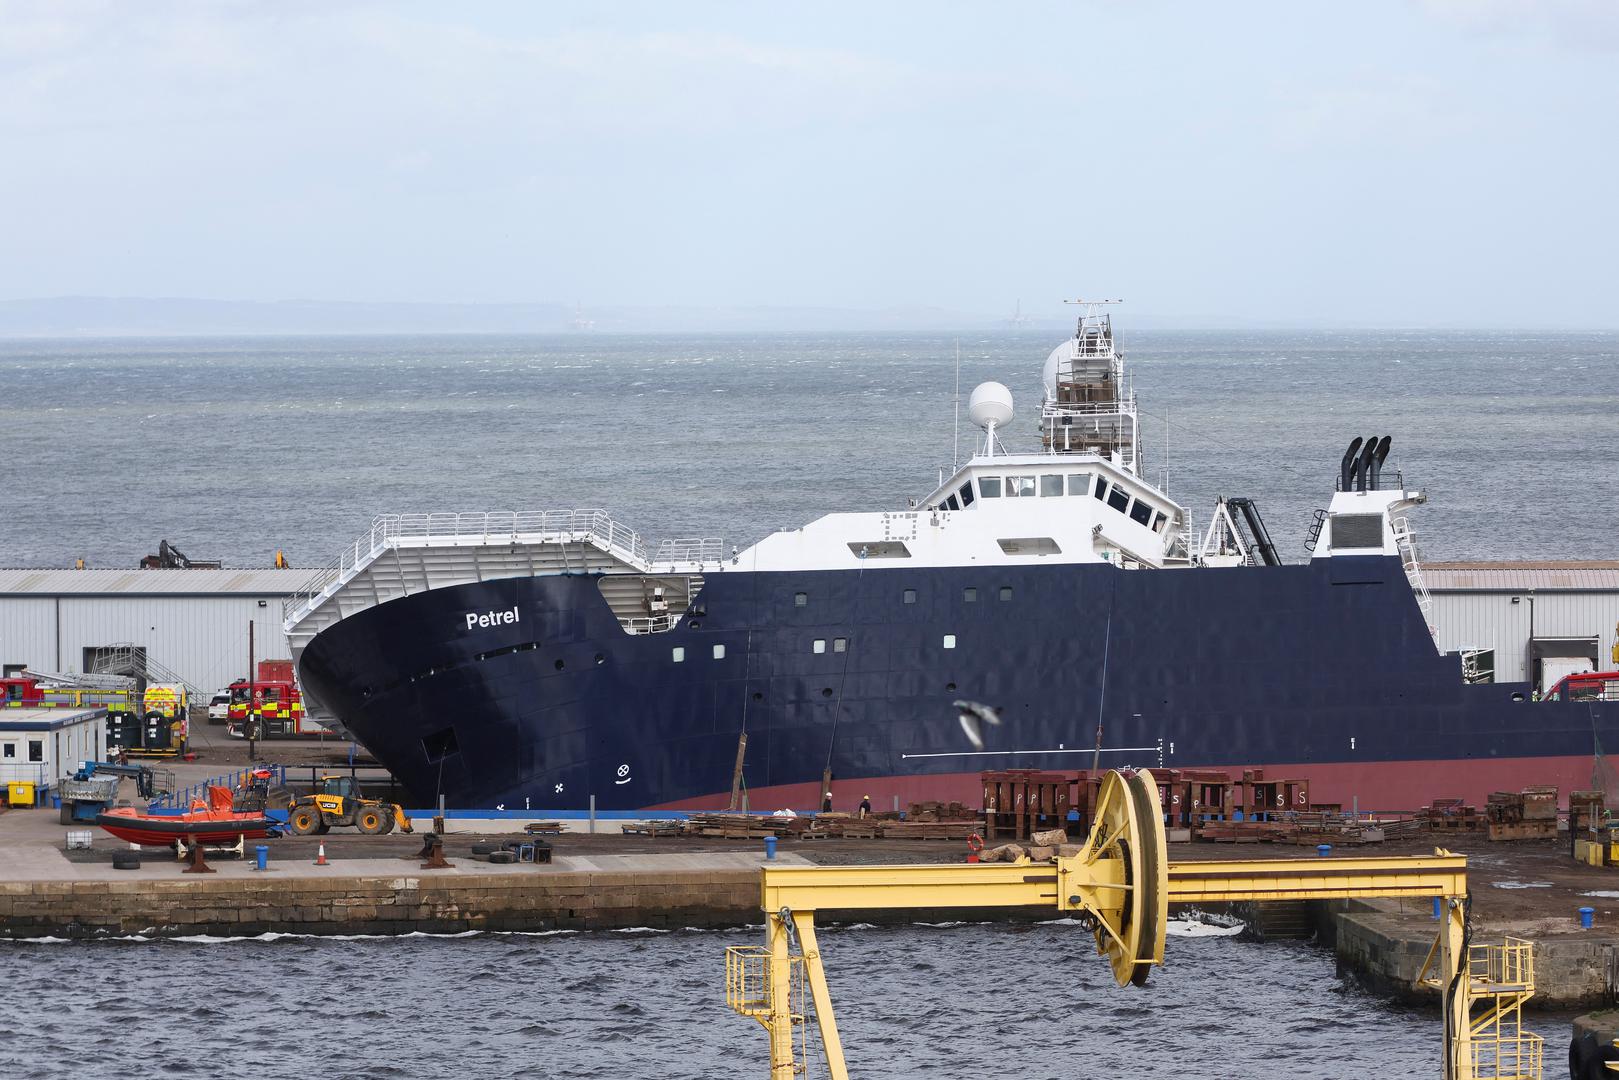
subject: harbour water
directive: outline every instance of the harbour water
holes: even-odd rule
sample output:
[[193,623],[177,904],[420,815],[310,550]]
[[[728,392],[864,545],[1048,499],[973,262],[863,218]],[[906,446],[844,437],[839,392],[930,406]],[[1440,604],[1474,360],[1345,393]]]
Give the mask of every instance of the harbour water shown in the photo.
[[[321,566],[381,512],[602,507],[651,538],[718,536],[738,545],[834,510],[890,510],[926,493],[952,456],[956,337],[941,335],[636,336],[575,334],[546,337],[206,339],[0,342],[5,423],[0,424],[0,560],[9,565],[131,566],[166,536],[192,556],[223,558],[228,565],[267,565],[279,548],[298,566]],[[1298,560],[1312,509],[1326,504],[1342,450],[1355,435],[1392,434],[1392,462],[1431,499],[1413,518],[1427,558],[1611,558],[1613,481],[1619,474],[1619,335],[1431,332],[1131,332],[1126,311],[1119,319],[1142,406],[1146,472],[1205,522],[1215,494],[1254,496],[1284,556]],[[1027,331],[961,336],[961,392],[988,378],[1012,388],[1020,411],[1008,439],[1031,438],[1043,359],[1063,333]]]
[[[0,945],[7,970],[29,973],[28,987],[0,1017],[0,1065],[8,1076],[116,1080],[139,1074],[295,1078],[322,1075],[373,1078],[503,1077],[701,1080],[767,1075],[767,1038],[761,1026],[730,1012],[723,1001],[723,948],[761,939],[756,928],[722,932],[479,935],[451,938],[245,941]],[[1439,1012],[1391,1005],[1335,980],[1331,953],[1299,943],[1266,943],[1186,933],[1208,928],[1183,926],[1167,945],[1167,964],[1144,989],[1118,989],[1087,934],[1071,923],[833,929],[820,934],[837,1014],[854,1075],[937,1080],[1007,1078],[1292,1077],[1308,1080],[1438,1076]],[[1568,1039],[1568,1017],[1534,1016],[1530,1024],[1548,1038],[1548,1061],[1560,1062]]]

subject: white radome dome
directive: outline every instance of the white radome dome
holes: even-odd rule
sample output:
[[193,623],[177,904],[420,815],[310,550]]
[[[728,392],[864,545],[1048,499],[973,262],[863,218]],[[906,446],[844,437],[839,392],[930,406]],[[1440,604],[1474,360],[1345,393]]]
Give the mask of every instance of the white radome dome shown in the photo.
[[996,428],[1003,427],[1010,422],[1014,414],[1012,392],[1003,384],[991,381],[980,384],[972,391],[969,401],[969,417],[972,423],[981,428],[986,428],[993,424]]
[[1042,375],[1042,381],[1045,395],[1048,400],[1055,398],[1057,375],[1065,361],[1070,361],[1076,356],[1076,342],[1069,339],[1052,350],[1045,362]]

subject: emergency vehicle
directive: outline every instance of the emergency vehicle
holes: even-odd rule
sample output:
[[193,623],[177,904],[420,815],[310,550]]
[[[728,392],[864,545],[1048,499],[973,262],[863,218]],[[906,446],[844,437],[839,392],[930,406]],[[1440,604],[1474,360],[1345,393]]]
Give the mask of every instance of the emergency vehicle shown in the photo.
[[1558,681],[1542,699],[1550,701],[1601,701],[1614,702],[1619,701],[1619,671],[1586,672],[1567,675]]
[[260,739],[297,737],[326,734],[328,729],[306,716],[300,691],[293,675],[291,661],[267,660],[259,663],[259,677],[255,680],[237,680],[231,684],[227,728],[231,736],[246,739],[248,719],[258,719],[256,737]]
[[143,693],[128,677],[89,676],[80,678],[105,683],[99,686],[75,685],[75,676],[25,671],[18,675],[0,678],[0,697],[7,708],[74,708],[103,707],[107,709],[107,744],[109,751],[121,751],[130,756],[166,757],[183,755],[187,751],[189,731],[187,688],[182,684],[148,684]]

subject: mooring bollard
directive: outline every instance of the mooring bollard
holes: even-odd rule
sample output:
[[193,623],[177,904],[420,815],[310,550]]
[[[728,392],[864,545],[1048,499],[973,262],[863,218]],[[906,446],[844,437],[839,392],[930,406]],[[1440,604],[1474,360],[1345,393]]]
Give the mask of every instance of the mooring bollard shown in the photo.
[[1579,914],[1580,924],[1583,929],[1589,929],[1593,928],[1594,920],[1594,908],[1581,906],[1578,910]]
[[778,840],[776,836],[772,835],[764,837],[765,855],[766,860],[774,860],[776,857],[777,846]]
[[1330,844],[1319,844],[1317,847],[1318,856],[1325,857],[1329,856],[1332,849]]
[[255,845],[256,864],[255,869],[259,871],[263,871],[267,870],[268,856],[269,849],[267,845]]

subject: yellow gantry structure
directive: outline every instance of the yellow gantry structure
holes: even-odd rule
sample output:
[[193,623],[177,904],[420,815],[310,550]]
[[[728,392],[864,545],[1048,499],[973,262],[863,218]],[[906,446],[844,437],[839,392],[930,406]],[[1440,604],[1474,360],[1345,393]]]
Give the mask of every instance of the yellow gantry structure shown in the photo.
[[1440,850],[1430,857],[1333,858],[1169,862],[1155,783],[1148,774],[1112,773],[1104,779],[1093,829],[1080,854],[1043,863],[812,867],[770,867],[763,869],[761,906],[767,917],[766,945],[727,950],[727,1002],[736,1012],[760,1021],[770,1035],[771,1080],[791,1080],[807,1071],[810,1005],[831,1080],[848,1080],[847,1070],[815,929],[816,910],[858,911],[1042,906],[1074,914],[1090,929],[1121,985],[1143,985],[1153,966],[1163,963],[1168,904],[1359,898],[1439,898],[1442,908],[1441,924],[1422,979],[1439,990],[1444,1012],[1444,1080],[1540,1080],[1542,1040],[1521,1028],[1521,1007],[1533,992],[1533,946],[1509,939],[1504,946],[1475,946],[1468,940],[1466,858]]

